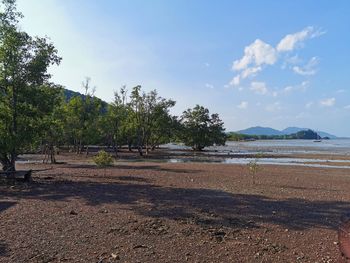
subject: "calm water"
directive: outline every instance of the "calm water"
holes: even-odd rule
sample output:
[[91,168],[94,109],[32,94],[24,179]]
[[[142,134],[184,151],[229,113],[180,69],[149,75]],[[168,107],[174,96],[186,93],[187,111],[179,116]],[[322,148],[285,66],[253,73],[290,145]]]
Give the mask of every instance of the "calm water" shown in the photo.
[[[216,156],[221,154],[222,158],[191,158],[171,159],[167,161],[173,163],[184,162],[206,162],[215,163],[238,164],[246,164],[253,160],[255,160],[254,155],[258,153],[267,153],[280,156],[296,153],[307,154],[326,154],[330,156],[335,154],[348,155],[350,156],[350,139],[335,139],[333,140],[324,140],[320,142],[315,142],[312,140],[262,140],[247,142],[227,142],[225,146],[210,147],[206,148],[208,155],[215,154]],[[256,161],[261,164],[288,165],[299,166],[316,167],[350,169],[349,162],[348,160],[334,160],[334,157],[330,162],[326,159],[313,159],[291,158],[287,157],[285,158],[260,158]],[[188,147],[181,145],[169,144],[164,146],[175,150],[188,149]],[[245,154],[253,156],[250,158],[237,158],[238,153],[240,155]],[[333,164],[337,162],[337,166]]]
[[[294,153],[320,153],[339,154],[343,154],[350,155],[350,139],[335,139],[333,140],[323,140],[320,142],[315,142],[312,140],[260,140],[248,142],[227,142],[225,146],[209,147],[206,149],[214,152],[226,154],[230,153],[234,154],[235,153],[243,154],[256,153],[260,152],[269,153],[283,154]],[[180,145],[170,144],[164,145],[172,149],[186,149],[187,147]]]

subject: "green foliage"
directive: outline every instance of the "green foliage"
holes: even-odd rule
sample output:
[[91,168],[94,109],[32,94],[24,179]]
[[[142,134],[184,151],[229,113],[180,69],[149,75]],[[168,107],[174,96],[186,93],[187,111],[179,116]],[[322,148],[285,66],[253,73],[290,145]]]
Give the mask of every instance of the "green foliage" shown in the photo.
[[130,129],[136,132],[136,142],[140,155],[142,155],[142,150],[144,146],[146,149],[146,153],[148,153],[149,149],[155,147],[161,143],[164,143],[169,141],[172,135],[172,126],[174,119],[168,111],[175,105],[175,101],[166,99],[158,96],[156,89],[147,93],[141,91],[141,86],[135,86],[131,93],[129,107],[130,107],[129,116]]
[[91,88],[90,83],[90,79],[88,78],[82,83],[85,91],[85,96],[76,96],[71,99],[64,107],[65,120],[65,136],[67,141],[74,146],[77,153],[81,153],[83,148],[86,145],[99,143],[100,139],[100,128],[99,128],[101,120],[103,105],[102,101],[94,96],[94,88]]
[[113,157],[105,151],[101,150],[102,151],[99,151],[97,155],[93,157],[94,162],[95,162],[98,167],[104,167],[109,166],[113,164]]
[[[54,153],[54,147],[62,145],[74,146],[76,153],[81,153],[85,146],[87,154],[89,145],[105,145],[114,147],[116,155],[118,147],[127,144],[130,150],[136,145],[141,156],[145,148],[146,154],[161,144],[180,139],[197,150],[201,150],[207,146],[224,144],[226,139],[222,122],[217,114],[209,115],[209,110],[199,106],[185,111],[181,119],[170,113],[176,102],[159,96],[156,90],[148,92],[143,91],[140,86],[133,87],[129,97],[125,87],[115,94],[115,99],[113,103],[107,104],[94,96],[94,91],[88,78],[83,82],[84,94],[69,92],[61,87],[50,82],[49,66],[60,63],[61,58],[57,55],[57,51],[52,43],[46,38],[32,37],[20,29],[18,23],[22,16],[16,9],[15,0],[2,0],[0,15],[0,162],[5,170],[14,170],[16,157],[20,154],[29,151],[36,150],[42,145],[51,153],[51,162],[55,162]],[[111,159],[102,153],[101,158]]]
[[249,172],[252,177],[253,181],[253,184],[255,184],[255,179],[256,175],[259,171],[260,169],[260,165],[258,164],[258,160],[264,156],[262,155],[264,154],[260,153],[256,155],[255,158],[248,163],[247,166]]
[[179,136],[186,146],[190,146],[195,150],[202,150],[206,147],[214,145],[224,145],[226,140],[226,136],[224,132],[223,123],[217,114],[213,114],[210,116],[208,109],[202,106],[196,105],[193,109],[189,109],[184,112],[181,118],[181,123],[182,127],[180,131]]
[[48,67],[53,64],[60,64],[60,59],[57,55],[57,51],[53,45],[45,38],[33,38],[26,33],[20,30],[17,24],[22,15],[16,11],[15,1],[11,0],[3,0],[1,5],[0,18],[0,124],[0,161],[4,169],[11,170],[15,170],[15,160],[18,154],[31,147],[41,132],[43,120],[48,113],[52,112],[52,105],[45,98],[50,97],[50,92],[45,88],[50,87],[48,81],[51,75],[47,73]]

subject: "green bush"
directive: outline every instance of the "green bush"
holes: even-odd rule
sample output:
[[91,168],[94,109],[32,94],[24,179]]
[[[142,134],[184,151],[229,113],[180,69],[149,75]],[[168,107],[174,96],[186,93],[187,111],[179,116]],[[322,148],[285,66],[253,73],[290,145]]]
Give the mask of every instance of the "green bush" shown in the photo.
[[109,154],[103,150],[100,150],[97,155],[94,157],[93,158],[94,161],[98,167],[104,167],[112,165],[113,161],[113,157]]

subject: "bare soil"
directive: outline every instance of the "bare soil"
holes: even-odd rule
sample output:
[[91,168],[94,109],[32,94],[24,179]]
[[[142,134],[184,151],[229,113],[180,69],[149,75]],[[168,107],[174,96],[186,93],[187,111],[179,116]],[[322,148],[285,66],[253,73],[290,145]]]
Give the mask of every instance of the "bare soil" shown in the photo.
[[120,162],[107,169],[96,168],[88,158],[66,155],[58,157],[66,163],[56,165],[34,164],[19,164],[18,169],[34,169],[33,183],[0,184],[0,262],[191,262],[339,262],[339,254],[337,232],[342,216],[350,212],[349,169],[334,169],[263,165],[253,179],[245,165],[191,163],[137,162]]

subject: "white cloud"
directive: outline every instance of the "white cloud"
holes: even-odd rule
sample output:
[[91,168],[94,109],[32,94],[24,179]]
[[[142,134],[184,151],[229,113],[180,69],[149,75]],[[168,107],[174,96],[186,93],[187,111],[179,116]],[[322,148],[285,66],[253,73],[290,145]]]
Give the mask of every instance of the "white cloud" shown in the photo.
[[206,82],[205,87],[210,89],[214,89],[214,86],[211,84],[207,83]]
[[302,44],[306,39],[310,39],[321,35],[325,33],[315,29],[316,28],[310,26],[305,28],[301,31],[296,33],[286,35],[278,44],[276,48],[269,44],[259,39],[257,39],[252,43],[244,48],[244,56],[234,61],[232,67],[233,71],[239,72],[230,83],[230,85],[235,86],[239,85],[241,81],[249,77],[253,77],[263,70],[265,66],[274,65],[278,60],[281,57],[285,59],[282,69],[286,68],[288,64],[294,65],[291,69],[296,73],[304,76],[313,75],[316,73],[315,67],[319,61],[317,57],[311,58],[309,62],[302,67],[297,65],[302,61],[297,55],[286,57],[288,54],[284,56],[280,56],[281,53],[289,52],[294,50],[298,47],[302,46]]
[[285,61],[290,64],[297,64],[302,62],[302,60],[296,53],[296,55],[289,57],[287,57]]
[[260,66],[256,66],[258,67],[254,67],[246,68],[246,69],[242,71],[241,75],[242,79],[244,79],[250,76],[255,76],[257,72],[261,71],[262,69],[262,67]]
[[280,102],[275,102],[275,103],[267,105],[265,109],[267,110],[265,111],[274,112],[282,109]]
[[286,86],[283,90],[284,93],[288,93],[294,91],[302,91],[302,92],[306,90],[309,87],[310,83],[309,81],[303,81],[303,82],[297,85],[292,85]]
[[275,49],[270,45],[266,43],[259,39],[256,39],[252,44],[244,48],[244,56],[239,60],[234,61],[233,64],[233,70],[237,71],[245,69],[251,64],[258,66],[266,64],[271,65],[272,65],[276,62],[277,58],[277,54]]
[[304,119],[310,117],[310,114],[308,113],[303,112],[299,113],[299,114],[295,116],[295,119]]
[[316,74],[317,70],[315,68],[318,64],[319,63],[319,59],[316,57],[314,57],[310,59],[306,65],[302,67],[298,66],[295,66],[292,68],[294,72],[300,75],[306,76],[311,75],[312,75]]
[[346,105],[345,107],[344,105],[344,109],[350,109],[350,105]]
[[291,51],[300,46],[301,46],[304,40],[317,37],[325,33],[315,29],[314,27],[310,26],[303,29],[303,30],[293,34],[289,34],[284,37],[279,43],[277,46],[277,50],[278,52],[282,52]]
[[204,64],[205,67],[210,67],[210,63],[207,62],[205,63]]
[[330,107],[334,106],[334,105],[336,101],[336,99],[334,98],[328,98],[320,101],[320,105],[324,107]]
[[263,95],[267,94],[268,90],[266,86],[266,83],[264,82],[252,82],[251,85],[250,90],[254,91],[256,94],[260,94]]
[[241,102],[237,107],[237,108],[242,109],[247,109],[248,105],[248,102],[246,101],[241,101]]
[[240,75],[237,75],[231,80],[230,85],[234,86],[238,86],[240,83],[240,79],[241,79]]
[[308,109],[312,107],[314,103],[312,102],[308,102],[307,104],[306,102],[305,108],[309,108]]
[[340,89],[335,92],[337,93],[345,93],[347,91],[343,89]]

